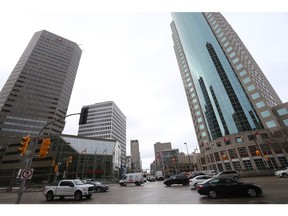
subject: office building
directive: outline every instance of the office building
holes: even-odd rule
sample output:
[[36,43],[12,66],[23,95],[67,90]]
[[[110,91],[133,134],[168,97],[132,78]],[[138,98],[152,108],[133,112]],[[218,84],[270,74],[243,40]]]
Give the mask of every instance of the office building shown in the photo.
[[130,144],[131,158],[132,171],[135,172],[140,172],[142,171],[142,167],[140,155],[139,144],[138,140],[130,140]]
[[79,136],[94,137],[109,139],[114,139],[118,141],[120,145],[121,149],[121,165],[125,164],[126,156],[126,117],[118,107],[113,101],[109,101],[105,102],[96,103],[91,105],[83,106],[82,109],[83,117],[80,119],[78,133]]
[[42,134],[61,134],[65,125],[65,121],[64,117],[66,116],[72,90],[81,56],[82,51],[76,43],[45,30],[42,30],[35,33],[23,53],[5,84],[0,94],[0,141],[5,139],[13,134],[21,136],[30,134],[32,136],[37,135],[47,123],[57,119],[62,119],[51,124],[44,129]]
[[237,34],[220,13],[203,13],[193,12],[191,13],[172,13],[172,20],[171,27],[175,53],[194,125],[198,143],[202,156],[199,160],[199,165],[204,169],[226,170],[233,169],[240,171],[263,170],[274,169],[288,165],[288,149],[287,137],[288,115],[288,103],[283,103]]

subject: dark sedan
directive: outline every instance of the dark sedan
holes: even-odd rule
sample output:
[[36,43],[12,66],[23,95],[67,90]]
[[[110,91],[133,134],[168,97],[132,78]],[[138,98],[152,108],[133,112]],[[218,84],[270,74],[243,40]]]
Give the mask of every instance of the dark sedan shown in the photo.
[[93,184],[94,186],[94,192],[105,192],[109,190],[109,186],[105,184],[103,184],[100,182],[91,181],[90,183],[89,181],[89,184]]
[[180,175],[176,175],[169,177],[171,178],[165,179],[163,183],[167,186],[170,186],[174,184],[183,184],[181,185],[185,186],[189,184],[189,180],[187,176],[182,174],[178,174]]
[[211,178],[202,183],[197,184],[197,190],[200,195],[206,195],[211,198],[215,198],[219,196],[246,196],[255,197],[262,194],[262,190],[260,186],[255,184],[251,183],[240,182],[232,179],[226,178]]

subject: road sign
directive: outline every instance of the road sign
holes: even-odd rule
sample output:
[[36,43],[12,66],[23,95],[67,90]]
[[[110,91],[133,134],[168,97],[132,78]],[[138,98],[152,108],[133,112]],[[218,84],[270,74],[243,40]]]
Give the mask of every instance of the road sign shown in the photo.
[[35,169],[22,169],[21,176],[20,174],[20,179],[31,179],[33,174],[33,170]]

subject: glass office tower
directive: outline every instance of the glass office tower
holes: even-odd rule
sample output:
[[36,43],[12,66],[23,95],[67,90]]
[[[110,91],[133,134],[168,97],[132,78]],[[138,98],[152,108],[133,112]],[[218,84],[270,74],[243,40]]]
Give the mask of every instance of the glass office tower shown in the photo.
[[[261,146],[255,145],[256,134],[264,132],[269,138],[269,133],[285,129],[287,126],[277,113],[277,109],[284,109],[287,113],[287,104],[283,104],[271,85],[239,37],[223,16],[219,13],[184,13],[172,13],[173,22],[169,25],[171,26],[175,52],[190,110],[200,150],[205,155],[201,162],[203,169],[213,168],[218,170],[235,169],[240,170],[263,169],[275,166],[281,166],[287,164],[287,152],[285,152],[284,163],[273,159],[277,155],[265,153]],[[245,148],[239,150],[239,142],[246,144]],[[246,143],[245,136],[253,135],[255,139],[248,138]],[[273,158],[269,162],[265,161],[265,156]],[[261,154],[253,157],[258,148]],[[249,150],[250,145],[254,145],[255,149]],[[243,162],[244,155],[249,162]]]
[[57,121],[45,128],[42,135],[49,134],[61,134],[65,125],[65,121],[64,117],[66,116],[72,90],[81,56],[82,51],[76,43],[55,34],[43,30],[35,33],[16,65],[4,86],[0,94],[0,138],[3,140],[7,133],[13,133],[21,136],[30,134],[31,137],[37,135],[44,125],[56,119],[63,118],[61,121]]

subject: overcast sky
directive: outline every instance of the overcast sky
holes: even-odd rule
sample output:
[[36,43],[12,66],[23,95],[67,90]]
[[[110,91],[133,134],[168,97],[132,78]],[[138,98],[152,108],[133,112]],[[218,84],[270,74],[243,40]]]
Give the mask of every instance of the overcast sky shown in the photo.
[[[141,158],[144,169],[148,169],[154,158],[154,143],[159,142],[171,142],[173,148],[178,148],[180,152],[188,153],[184,142],[188,144],[189,154],[197,147],[193,124],[173,48],[170,25],[172,18],[169,10],[135,10],[112,10],[89,10],[85,11],[81,10],[45,10],[45,6],[38,10],[32,10],[28,7],[25,12],[21,12],[21,7],[10,11],[5,11],[2,6],[0,17],[1,22],[0,83],[0,90],[6,81],[34,33],[44,29],[80,44],[83,51],[74,86],[67,114],[78,113],[83,106],[106,101],[114,101],[125,115],[127,123],[127,155],[130,155],[130,140],[139,140]],[[284,103],[288,101],[287,90],[287,73],[288,63],[287,58],[288,40],[288,13],[276,12],[255,13],[231,12],[227,11],[222,13],[238,34]],[[63,133],[77,136],[79,116],[73,116],[66,119],[66,126]],[[58,1],[51,0],[48,5],[58,4]]]

